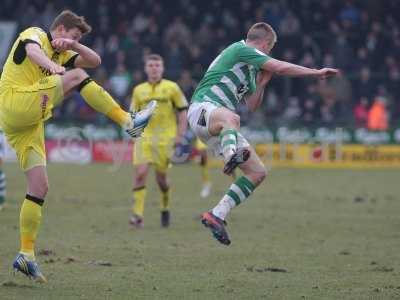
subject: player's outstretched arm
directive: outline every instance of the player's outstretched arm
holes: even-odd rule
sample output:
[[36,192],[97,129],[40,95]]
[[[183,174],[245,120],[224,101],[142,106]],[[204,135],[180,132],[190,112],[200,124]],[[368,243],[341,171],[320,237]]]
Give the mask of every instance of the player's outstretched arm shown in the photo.
[[329,77],[338,75],[340,73],[338,69],[329,68],[317,69],[313,69],[294,64],[272,58],[266,62],[262,65],[262,69],[280,75],[299,77],[304,76],[313,76],[318,77],[323,79]]
[[256,91],[252,94],[246,97],[246,104],[250,111],[252,112],[256,111],[259,106],[261,105],[263,98],[265,87],[272,77],[272,72],[262,70],[258,73],[256,83]]
[[79,54],[76,59],[74,63],[74,67],[85,68],[95,68],[101,64],[101,59],[99,55],[95,51],[88,47],[74,40],[65,38],[57,38],[52,41],[52,46],[56,49],[60,51],[72,50]]
[[45,54],[38,44],[34,43],[28,43],[25,47],[26,53],[30,60],[41,67],[51,72],[51,74],[64,74],[65,72],[65,68],[57,64],[49,59]]

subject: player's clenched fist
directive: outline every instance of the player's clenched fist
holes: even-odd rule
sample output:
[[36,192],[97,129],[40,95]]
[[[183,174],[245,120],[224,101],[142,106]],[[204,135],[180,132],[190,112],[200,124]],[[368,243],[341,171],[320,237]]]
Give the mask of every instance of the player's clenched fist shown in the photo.
[[318,72],[317,76],[321,79],[325,79],[330,77],[339,75],[340,73],[341,72],[337,69],[329,68],[321,68],[323,69],[319,69]]
[[60,75],[64,74],[66,70],[65,71],[65,67],[59,65],[55,63],[53,64],[49,67],[49,71],[54,75],[55,74],[60,74]]
[[59,51],[63,51],[75,49],[74,48],[77,42],[74,40],[66,38],[55,38],[51,43],[54,48]]

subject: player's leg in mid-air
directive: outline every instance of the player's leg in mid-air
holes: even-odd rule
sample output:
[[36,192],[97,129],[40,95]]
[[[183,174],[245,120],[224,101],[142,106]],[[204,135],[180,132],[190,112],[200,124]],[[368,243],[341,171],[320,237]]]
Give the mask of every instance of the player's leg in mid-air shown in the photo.
[[219,202],[211,211],[207,212],[202,215],[202,223],[211,230],[214,237],[220,242],[226,245],[230,245],[230,240],[225,228],[225,219],[231,209],[246,200],[254,190],[264,179],[266,175],[265,167],[254,151],[244,137],[239,133],[240,123],[240,116],[225,108],[216,106],[211,103],[204,102],[192,104],[189,109],[188,119],[191,127],[196,134],[212,148],[221,153],[225,162],[224,173],[228,175],[232,175],[237,166],[243,171],[244,175],[237,178],[231,185],[229,189]]
[[202,223],[211,230],[215,238],[220,242],[226,245],[230,245],[230,240],[225,228],[226,223],[225,220],[231,209],[245,201],[255,189],[264,179],[266,175],[266,169],[254,150],[250,145],[245,147],[250,153],[249,159],[238,166],[243,172],[244,176],[241,176],[234,181],[226,193],[216,206],[210,212],[205,212],[202,216]]
[[156,106],[156,102],[152,101],[142,110],[135,114],[131,114],[124,111],[116,101],[105,90],[89,77],[89,76],[82,68],[77,68],[66,72],[64,75],[61,75],[63,90],[65,94],[69,93],[74,90],[78,91],[86,102],[95,110],[105,115],[125,129],[127,133],[134,137],[140,136],[150,119]]
[[239,132],[240,126],[240,117],[235,113],[223,107],[221,107],[214,110],[210,113],[208,128],[208,132],[213,136],[218,136],[220,140],[219,142],[222,155],[225,163],[223,171],[226,175],[231,175],[237,166],[248,160],[250,153],[247,147],[238,147]]

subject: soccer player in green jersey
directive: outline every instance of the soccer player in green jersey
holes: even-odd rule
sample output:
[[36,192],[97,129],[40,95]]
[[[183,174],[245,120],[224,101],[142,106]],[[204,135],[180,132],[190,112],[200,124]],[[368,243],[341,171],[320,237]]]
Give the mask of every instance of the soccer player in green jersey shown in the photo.
[[244,101],[251,111],[255,111],[261,104],[265,88],[273,74],[288,76],[311,76],[322,79],[340,74],[338,70],[329,68],[311,69],[275,59],[268,55],[276,42],[276,33],[270,25],[265,23],[256,23],[248,31],[246,40],[233,43],[221,52],[209,67],[194,93],[188,113],[189,124],[196,135],[218,154],[223,156],[225,164],[224,173],[230,176],[237,166],[242,170],[244,176],[238,177],[220,201],[211,211],[205,212],[202,216],[202,223],[209,228],[216,239],[223,244],[230,245],[230,240],[225,228],[225,219],[232,208],[243,202],[266,177],[266,170],[260,159],[244,137],[240,133],[240,117],[235,112],[237,106],[240,101]]

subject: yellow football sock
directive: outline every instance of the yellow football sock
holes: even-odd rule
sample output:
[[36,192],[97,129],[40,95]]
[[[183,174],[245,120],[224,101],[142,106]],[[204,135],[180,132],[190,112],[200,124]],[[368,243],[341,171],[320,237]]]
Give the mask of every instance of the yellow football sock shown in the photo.
[[203,184],[206,183],[208,183],[210,181],[209,172],[208,164],[206,163],[200,165],[201,169],[201,176]]
[[81,83],[80,94],[89,105],[98,112],[102,113],[121,126],[125,125],[129,120],[129,114],[121,108],[117,102],[113,99],[107,91],[89,78],[87,78]]
[[161,211],[164,211],[169,210],[170,198],[170,189],[168,188],[167,190],[161,191],[161,196],[160,207]]
[[[20,227],[21,247],[20,252],[26,255],[33,260],[34,257],[34,246],[41,221],[42,214],[41,213],[41,209],[40,200],[43,204],[43,200],[27,195],[27,196],[22,205],[20,213]],[[26,199],[28,198],[34,198],[35,201]]]
[[133,203],[132,210],[133,214],[143,217],[144,211],[144,203],[146,195],[147,192],[145,187],[140,187],[142,188],[134,189],[133,192]]

